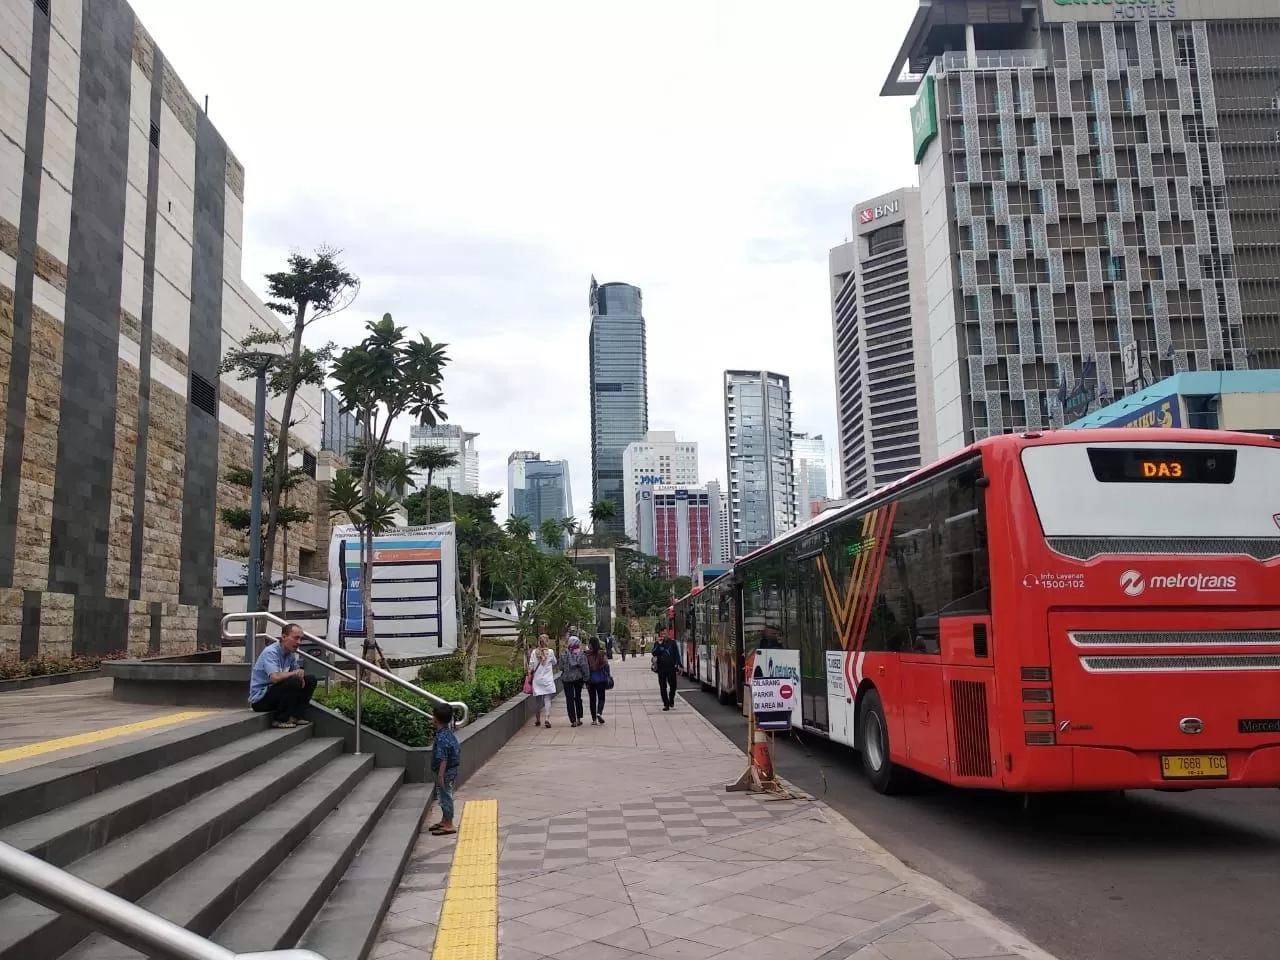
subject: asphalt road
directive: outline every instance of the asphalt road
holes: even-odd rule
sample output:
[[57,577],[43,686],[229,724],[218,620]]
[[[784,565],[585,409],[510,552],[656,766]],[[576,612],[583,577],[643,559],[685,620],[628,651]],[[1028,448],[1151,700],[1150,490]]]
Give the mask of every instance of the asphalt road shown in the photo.
[[[804,735],[776,740],[775,767],[780,775],[831,805],[901,860],[978,903],[1063,960],[1276,960],[1280,955],[1280,790],[1210,791],[1184,793],[1132,792],[1118,799],[1032,798],[1028,807],[1019,796],[959,790],[928,782],[907,796],[881,797],[866,781],[855,751]],[[714,696],[685,683],[685,699],[737,743],[745,743],[745,722],[737,708],[719,706]]]

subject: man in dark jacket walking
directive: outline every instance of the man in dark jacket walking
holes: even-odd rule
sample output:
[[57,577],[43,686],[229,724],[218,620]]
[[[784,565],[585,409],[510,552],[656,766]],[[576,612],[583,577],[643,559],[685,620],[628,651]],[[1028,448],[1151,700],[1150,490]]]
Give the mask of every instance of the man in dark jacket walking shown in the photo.
[[677,672],[681,662],[679,646],[671,635],[664,635],[654,648],[653,657],[665,711],[669,711],[674,707],[677,682]]

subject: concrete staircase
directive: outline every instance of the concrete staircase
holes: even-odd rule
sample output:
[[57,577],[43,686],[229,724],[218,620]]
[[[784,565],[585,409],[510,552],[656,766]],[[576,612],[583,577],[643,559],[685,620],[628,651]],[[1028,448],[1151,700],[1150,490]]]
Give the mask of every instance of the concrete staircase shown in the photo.
[[[345,754],[341,740],[314,736],[312,727],[270,730],[266,716],[236,713],[155,734],[145,739],[47,763],[0,778],[0,839],[240,953],[304,946],[331,960],[366,960],[426,813],[430,785],[403,783],[402,769],[374,767],[374,756]],[[119,960],[143,956],[47,908],[0,889],[0,960]]]

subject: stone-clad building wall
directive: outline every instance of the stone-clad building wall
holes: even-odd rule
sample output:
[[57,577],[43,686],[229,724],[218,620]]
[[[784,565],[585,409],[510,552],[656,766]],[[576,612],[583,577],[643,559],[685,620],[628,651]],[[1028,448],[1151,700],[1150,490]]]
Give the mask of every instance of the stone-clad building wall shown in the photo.
[[[216,557],[244,553],[245,539],[218,522],[218,508],[247,504],[247,492],[224,482],[226,469],[249,463],[253,384],[219,376],[220,358],[253,328],[279,324],[240,280],[244,170],[124,0],[0,0],[0,655],[178,652],[217,644],[221,597],[215,578]],[[321,392],[306,389],[295,405],[294,462],[319,448]],[[291,532],[291,570],[313,557],[317,526]],[[318,487],[308,482],[294,501],[314,510]]]

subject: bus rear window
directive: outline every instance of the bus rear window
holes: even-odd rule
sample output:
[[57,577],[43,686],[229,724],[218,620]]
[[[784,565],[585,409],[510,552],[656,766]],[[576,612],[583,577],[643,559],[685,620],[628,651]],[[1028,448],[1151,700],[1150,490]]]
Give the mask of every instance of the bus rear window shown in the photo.
[[1175,483],[1230,484],[1235,480],[1237,453],[1234,449],[1141,449],[1106,447],[1089,447],[1088,454],[1095,479],[1105,483]]
[[1098,443],[1076,442],[1028,447],[1021,452],[1023,467],[1043,532],[1047,537],[1160,538],[1278,538],[1280,528],[1280,447],[1193,443]]

